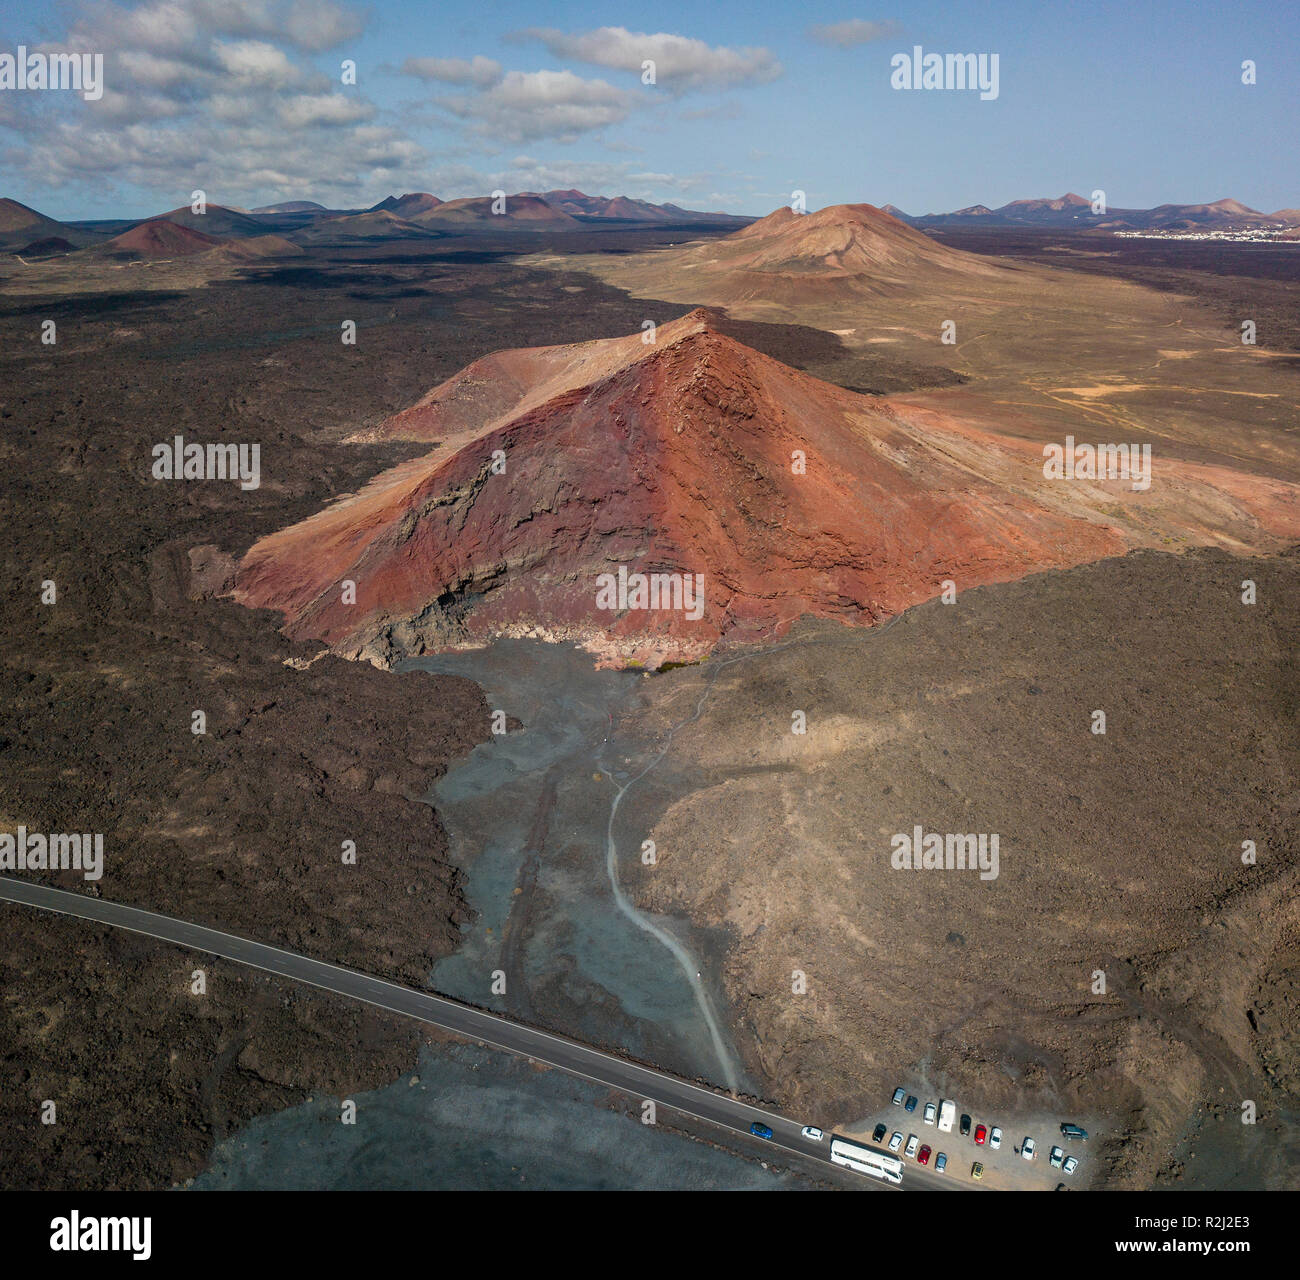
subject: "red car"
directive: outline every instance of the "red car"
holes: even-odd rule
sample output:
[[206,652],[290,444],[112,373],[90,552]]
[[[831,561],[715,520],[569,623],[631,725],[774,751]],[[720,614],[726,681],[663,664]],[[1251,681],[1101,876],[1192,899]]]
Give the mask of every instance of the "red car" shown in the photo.
[[917,1157],[917,1163],[924,1166],[928,1164],[931,1154],[931,1146],[925,1145],[920,1148]]
[[979,1124],[975,1130],[974,1141],[976,1145],[984,1145],[987,1137],[987,1127],[983,1124]]

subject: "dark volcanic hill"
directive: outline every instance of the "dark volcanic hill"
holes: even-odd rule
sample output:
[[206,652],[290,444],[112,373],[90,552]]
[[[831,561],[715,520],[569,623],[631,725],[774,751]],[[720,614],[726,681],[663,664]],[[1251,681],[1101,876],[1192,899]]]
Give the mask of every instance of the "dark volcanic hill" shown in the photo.
[[34,241],[16,248],[13,252],[24,257],[33,257],[54,256],[66,254],[75,250],[76,246],[64,238],[57,236],[51,236]]
[[504,213],[494,213],[492,197],[475,197],[447,201],[411,219],[426,227],[454,230],[573,230],[583,225],[571,215],[549,204],[539,196],[527,192],[505,197]]
[[270,214],[293,213],[325,214],[338,211],[330,210],[316,202],[307,200],[290,200],[271,205],[256,207],[250,211],[255,214]]
[[249,213],[210,203],[203,214],[195,214],[189,206],[182,206],[142,222],[163,220],[216,237],[241,236],[257,236],[266,234],[268,227],[265,221]]
[[101,247],[106,251],[127,252],[144,259],[172,258],[197,254],[221,245],[224,241],[219,237],[160,218],[140,223],[108,241]]
[[409,219],[437,208],[445,202],[430,193],[409,193],[399,196],[390,196],[380,201],[365,212],[389,212],[402,219]]
[[3,198],[0,202],[0,250],[16,252],[33,246],[33,252],[44,242],[59,240],[75,248],[97,242],[101,238],[82,229],[50,218],[29,207],[11,199]]
[[[321,512],[254,545],[239,566],[234,594],[242,603],[282,611],[287,633],[379,661],[499,635],[536,635],[578,641],[611,663],[699,658],[721,641],[770,637],[804,614],[870,626],[938,593],[947,578],[968,587],[1121,553],[1140,539],[1111,515],[1135,496],[1119,481],[1078,488],[1045,482],[1038,448],[821,382],[719,333],[709,313],[699,310],[661,327],[650,344],[640,334],[567,346],[501,352],[477,361],[371,435],[437,442],[435,452],[397,467]],[[1146,504],[1143,527],[1203,528],[1205,518],[1251,527],[1257,514],[1285,532],[1300,533],[1300,504],[1290,486],[1240,479],[1220,490],[1209,468],[1180,470],[1171,462],[1159,504]],[[633,595],[601,608],[602,574],[674,574],[702,591],[699,611],[683,598],[643,609]]]
[[538,193],[522,193],[539,196],[551,206],[575,217],[611,221],[622,221],[643,223],[744,225],[753,219],[730,214],[689,210],[667,203],[662,205],[624,196],[591,196],[575,189],[564,189]]
[[583,222],[602,223],[744,225],[753,219],[729,214],[688,210],[672,204],[660,205],[631,197],[590,195],[576,189],[559,189],[545,192],[525,191],[506,196],[506,214],[491,213],[491,197],[470,197],[444,201],[428,193],[412,193],[384,198],[365,212],[387,212],[409,221],[424,222],[427,216],[432,224],[463,229],[509,229],[523,227],[549,230],[574,229]]
[[301,244],[342,245],[397,239],[432,239],[436,232],[388,211],[371,211],[365,213],[317,218],[305,226],[290,233],[294,241]]

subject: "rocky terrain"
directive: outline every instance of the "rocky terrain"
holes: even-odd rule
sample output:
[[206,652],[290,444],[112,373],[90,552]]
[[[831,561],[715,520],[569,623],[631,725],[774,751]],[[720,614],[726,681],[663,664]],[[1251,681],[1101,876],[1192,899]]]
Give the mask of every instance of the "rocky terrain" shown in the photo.
[[[0,830],[102,832],[105,875],[94,887],[73,875],[62,884],[185,916],[417,984],[455,943],[465,907],[438,816],[420,800],[440,773],[488,733],[487,709],[475,685],[455,678],[400,676],[298,650],[277,635],[275,620],[208,597],[226,561],[296,508],[305,517],[337,487],[357,486],[410,450],[405,445],[342,446],[342,436],[419,394],[401,367],[446,358],[448,373],[481,353],[455,311],[469,291],[481,306],[503,296],[527,310],[528,273],[477,263],[433,286],[425,262],[369,270],[366,298],[348,298],[354,266],[319,262],[303,276],[260,265],[236,284],[208,278],[198,289],[132,290],[135,276],[91,265],[115,291],[50,290],[68,269],[13,265],[16,277],[47,280],[38,303],[7,292],[1,312],[6,529],[0,711]],[[391,1078],[415,1059],[414,1030],[214,962],[205,1002],[190,997],[187,977],[202,960],[162,946],[4,905],[0,1019],[6,1086],[0,1093],[5,1186],[163,1187],[199,1171],[215,1137],[319,1089],[362,1089]],[[262,443],[262,485],[254,491],[221,481],[174,484],[150,477],[151,447],[173,437]],[[362,320],[388,321],[378,358],[360,359],[315,327],[327,296]],[[37,1108],[47,1096],[61,1102],[60,1127],[39,1126]],[[40,343],[40,319],[57,320],[59,344]],[[341,863],[342,840],[356,840],[357,865]],[[57,603],[40,603],[44,580],[57,583]],[[195,710],[206,713],[206,734],[191,733]]]
[[[635,327],[648,305],[579,278],[557,293],[554,278],[480,246],[435,256],[388,246],[293,262],[213,259],[258,236],[176,261],[143,262],[129,272],[103,256],[75,255],[44,263],[0,260],[0,409],[8,603],[0,618],[0,831],[97,830],[105,835],[105,877],[93,887],[74,875],[60,883],[185,916],[419,985],[455,944],[466,909],[439,818],[421,799],[441,773],[488,733],[488,710],[476,686],[460,678],[386,673],[284,641],[273,617],[216,598],[236,557],[258,538],[412,454],[409,443],[342,444],[420,397],[429,375],[447,377],[529,327],[540,341],[579,341]],[[165,1188],[200,1172],[216,1142],[250,1120],[326,1091],[336,1096],[389,1082],[413,1064],[420,1034],[411,1026],[228,964],[108,930],[3,904],[5,944],[0,950],[0,1159],[7,1187]],[[263,475],[256,491],[225,482],[167,483],[150,477],[152,447],[179,432],[191,440],[260,443]],[[356,318],[364,347],[341,348],[334,314]],[[190,974],[206,965],[208,996],[190,995]],[[59,1103],[59,1125],[38,1124],[43,1099]],[[43,319],[56,320],[58,343],[40,343]],[[358,863],[343,866],[342,840],[357,841]],[[57,604],[39,602],[45,580],[57,583]],[[817,335],[792,335],[833,361]],[[206,735],[191,733],[194,711],[206,713]]]
[[[124,267],[91,255],[1,264],[8,581],[0,726],[0,828],[104,830],[107,869],[99,891],[415,982],[455,945],[466,910],[438,817],[416,797],[487,732],[487,704],[467,680],[379,671],[276,633],[283,619],[224,599],[246,555],[417,471],[458,465],[457,434],[542,441],[595,388],[571,456],[608,446],[613,421],[686,467],[672,424],[711,415],[742,502],[727,521],[768,555],[761,503],[802,501],[781,467],[754,445],[774,406],[848,493],[866,479],[917,495],[933,479],[968,518],[959,546],[1004,514],[1016,530],[1017,581],[967,565],[956,604],[920,603],[877,629],[804,621],[746,663],[723,667],[743,627],[706,663],[646,679],[645,741],[693,713],[706,683],[716,686],[699,721],[680,731],[647,824],[666,853],[636,887],[644,905],[689,916],[732,939],[724,974],[752,1071],[791,1104],[816,1100],[849,1116],[909,1061],[992,1105],[1066,1105],[1104,1120],[1109,1178],[1122,1186],[1191,1180],[1197,1170],[1280,1185],[1295,1085],[1295,555],[1284,553],[1295,468],[1293,377],[1275,353],[1235,350],[1215,316],[1176,297],[1026,263],[963,275],[962,298],[1006,288],[984,334],[939,346],[940,303],[883,292],[854,310],[839,296],[802,314],[688,317],[685,302],[627,293],[565,265],[556,236],[521,264],[519,240],[390,242],[218,263],[226,248]],[[215,1137],[321,1089],[339,1093],[391,1080],[414,1056],[412,1031],[214,962],[205,1003],[188,994],[194,956],[5,906],[3,1156],[17,1186],[167,1186],[199,1170]],[[1048,507],[1026,468],[1044,439],[1077,420],[1165,443],[1171,486],[1153,509],[1119,493],[1079,493]],[[998,880],[888,869],[889,835],[923,826],[1002,833]],[[152,480],[150,449],[172,436],[263,445],[261,487]],[[637,275],[670,252],[671,231],[605,232],[570,247]],[[884,518],[876,505],[876,543],[942,553],[949,528]],[[616,470],[628,518],[644,519],[661,471]],[[1044,280],[1064,278],[1075,292],[1046,303],[1035,336],[1015,316]],[[1273,284],[1236,279],[1231,290],[1285,310]],[[1125,549],[1199,542],[1236,548],[1176,556]],[[34,1107],[59,1098],[63,1127],[34,1133]],[[1107,541],[1080,557],[1060,540],[1078,526]],[[1230,1125],[1245,1096],[1261,1105],[1256,1129]],[[604,482],[627,452],[586,461]],[[357,321],[360,347],[340,346],[341,317]],[[788,995],[793,967],[810,975],[810,996]],[[1239,603],[1246,572],[1261,585],[1258,605]],[[475,361],[506,385],[475,391]],[[1246,837],[1262,851],[1253,871],[1238,860]],[[357,867],[338,860],[343,840],[357,839]],[[1110,717],[1104,738],[1087,728],[1096,707]],[[662,345],[642,344],[643,320],[658,323]],[[40,344],[45,318],[57,319],[59,344]],[[1104,998],[1089,990],[1094,969],[1109,975]]]
[[[237,1132],[255,1117],[298,1104],[310,1095],[345,1096],[386,1084],[411,1067],[421,1041],[418,1026],[227,962],[160,946],[133,934],[6,907],[0,954],[0,1069],[6,1084],[0,1103],[5,1190],[81,1190],[164,1189],[184,1183],[206,1167],[214,1145]],[[56,1124],[41,1124],[39,1107],[47,1099],[56,1105]],[[191,982],[198,969],[206,976],[207,995],[194,995]]]
[[[712,662],[648,681],[642,732],[659,742],[676,725],[658,799],[622,837],[628,849],[654,839],[658,865],[623,862],[644,906],[729,933],[725,980],[748,1064],[792,1111],[846,1117],[870,1113],[902,1077],[921,1076],[992,1115],[1044,1111],[1091,1116],[1109,1186],[1144,1187],[1198,1167],[1206,1185],[1295,1186],[1296,925],[1300,864],[1300,686],[1295,657],[1300,636],[1300,558],[1294,553],[1249,561],[1211,550],[1176,556],[1151,551],[965,592],[952,606],[931,601],[873,632],[805,623],[778,646],[714,671]],[[920,825],[925,832],[999,834],[999,871],[895,869],[891,839]],[[1242,1100],[1257,1103],[1258,1125],[1240,1124]],[[1242,579],[1258,583],[1259,604],[1242,604]],[[1257,864],[1242,864],[1243,840],[1255,842]],[[1092,733],[1094,710],[1106,711],[1105,735]],[[794,712],[806,714],[806,734],[791,732]]]

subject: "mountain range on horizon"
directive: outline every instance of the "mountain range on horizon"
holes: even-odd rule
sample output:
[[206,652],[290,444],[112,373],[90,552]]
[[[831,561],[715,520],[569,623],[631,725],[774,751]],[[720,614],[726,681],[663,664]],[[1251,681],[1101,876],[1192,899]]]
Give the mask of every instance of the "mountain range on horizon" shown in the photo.
[[[183,206],[143,218],[92,221],[55,219],[13,199],[0,198],[0,253],[61,253],[108,244],[133,229],[164,220],[221,240],[275,234],[309,243],[338,243],[491,231],[573,231],[586,227],[691,226],[739,229],[768,220],[742,215],[692,210],[670,203],[658,204],[625,196],[589,195],[574,188],[507,195],[505,214],[495,212],[491,195],[444,200],[427,191],[391,195],[363,210],[333,209],[308,200],[290,200],[249,209],[211,203],[201,216]],[[1300,207],[1262,213],[1231,197],[1200,204],[1163,204],[1150,209],[1109,208],[1105,214],[1092,214],[1090,200],[1071,191],[1060,197],[1018,199],[996,208],[977,204],[947,213],[912,215],[892,204],[881,205],[878,212],[910,228],[1011,227],[1086,230],[1231,230],[1300,228]],[[155,232],[126,240],[125,245],[160,246],[168,241]],[[767,218],[801,216],[782,206]],[[876,208],[866,204],[829,208]]]
[[[494,212],[493,196],[445,200],[425,191],[388,196],[366,209],[334,209],[306,200],[290,200],[250,209],[210,202],[204,214],[195,214],[187,205],[141,218],[61,221],[10,198],[0,198],[0,252],[64,253],[109,242],[134,228],[164,220],[220,239],[306,232],[309,241],[378,239],[386,235],[411,236],[484,230],[505,231],[526,230],[549,231],[577,230],[584,226],[673,225],[739,227],[753,220],[745,216],[690,210],[674,204],[658,205],[624,196],[591,196],[572,188],[546,192],[519,192],[505,197],[505,213]],[[135,238],[140,245],[164,242],[156,235]],[[312,227],[327,227],[328,231],[309,234]]]
[[946,213],[911,215],[892,205],[883,206],[884,210],[909,225],[921,228],[981,225],[990,226],[1027,226],[1106,230],[1235,230],[1276,226],[1294,227],[1300,224],[1300,209],[1290,208],[1264,214],[1231,197],[1207,203],[1180,204],[1168,203],[1149,209],[1108,207],[1105,213],[1093,213],[1090,200],[1071,191],[1057,198],[1017,199],[995,209],[981,203]]

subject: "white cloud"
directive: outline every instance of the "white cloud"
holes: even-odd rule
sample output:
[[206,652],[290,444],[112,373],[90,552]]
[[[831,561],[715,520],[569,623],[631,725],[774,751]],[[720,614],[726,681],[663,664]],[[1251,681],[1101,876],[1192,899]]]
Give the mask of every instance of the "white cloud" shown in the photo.
[[284,19],[282,31],[285,37],[307,52],[319,52],[332,48],[358,36],[364,28],[364,18],[359,14],[348,10],[330,0],[294,0]]
[[213,47],[214,56],[225,71],[242,82],[274,87],[296,83],[299,77],[298,70],[281,49],[264,42],[251,40],[228,43],[216,42]]
[[97,0],[83,0],[62,47],[104,51],[105,93],[97,104],[73,96],[25,95],[14,111],[0,117],[6,170],[16,170],[40,190],[83,185],[106,191],[122,184],[155,192],[161,209],[176,205],[198,186],[215,202],[248,205],[264,202],[262,197],[353,198],[370,203],[374,189],[419,189],[429,160],[424,148],[407,137],[401,125],[376,123],[378,112],[358,88],[347,88],[312,65],[306,55],[363,26],[360,16],[328,0],[155,0],[133,9]]
[[835,23],[811,26],[808,31],[810,37],[822,43],[847,48],[898,35],[901,30],[900,24],[891,20],[880,22],[861,19],[850,19]]
[[[122,9],[116,6],[108,6],[100,11],[104,27],[110,32],[117,32],[120,43],[155,53],[179,52],[192,43],[201,28],[191,6],[181,3],[165,2],[145,5],[136,9]],[[220,25],[213,29],[228,31],[228,26]]]
[[415,57],[407,59],[401,69],[403,73],[423,79],[458,85],[471,85],[486,88],[500,81],[503,75],[501,64],[486,57],[476,56],[471,60],[451,58]]
[[[653,174],[631,144],[601,141],[600,157],[569,162],[516,155],[512,163],[482,156],[530,149],[536,141],[569,141],[627,119],[654,92],[560,70],[506,72],[490,58],[415,60],[404,70],[453,88],[396,116],[368,101],[366,75],[359,86],[341,86],[329,58],[317,69],[310,54],[341,31],[361,31],[360,17],[324,0],[148,0],[132,8],[106,0],[71,0],[73,16],[60,49],[104,51],[105,92],[99,103],[85,103],[78,95],[0,94],[0,158],[7,180],[64,216],[86,216],[88,199],[102,212],[120,213],[119,193],[148,193],[142,213],[176,207],[201,187],[212,202],[250,207],[289,198],[313,199],[334,207],[365,207],[387,193],[429,189],[447,198],[491,191],[575,187],[660,201],[680,192],[712,190],[718,176]],[[440,139],[436,155],[408,132],[436,115],[444,132],[453,129],[461,136]]]
[[711,46],[700,40],[669,33],[634,33],[622,27],[603,27],[591,31],[571,34],[548,28],[530,28],[507,37],[514,42],[537,40],[554,56],[641,75],[646,60],[655,63],[656,84],[676,90],[714,88],[769,82],[782,74],[781,65],[770,51],[764,48]]
[[95,116],[97,120],[112,120],[123,124],[133,122],[179,118],[190,110],[188,104],[164,95],[147,92],[121,93],[107,87],[100,101],[96,103]]
[[336,93],[327,94],[299,95],[280,103],[278,116],[286,126],[293,129],[302,129],[317,125],[341,126],[353,124],[372,119],[375,113],[374,107],[368,103]]
[[581,134],[623,121],[631,107],[631,95],[600,80],[586,80],[569,71],[543,71],[529,72],[509,71],[495,84],[479,94],[443,97],[438,104],[458,117],[472,122],[480,133],[502,142],[519,142],[550,138],[568,142]]
[[129,83],[149,88],[167,89],[192,83],[198,70],[192,62],[165,56],[147,50],[125,49],[117,54],[117,66],[124,72]]

